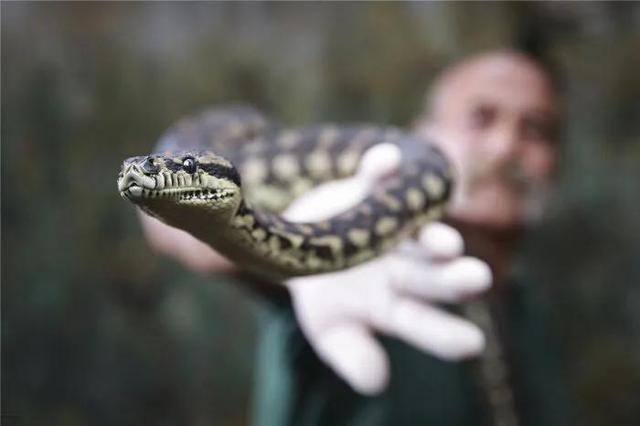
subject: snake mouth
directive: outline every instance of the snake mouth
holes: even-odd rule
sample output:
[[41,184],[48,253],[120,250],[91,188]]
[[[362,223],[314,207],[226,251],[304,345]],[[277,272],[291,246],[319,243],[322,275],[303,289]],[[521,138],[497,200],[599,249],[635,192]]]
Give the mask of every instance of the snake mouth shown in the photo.
[[189,188],[176,188],[157,190],[145,188],[134,183],[121,191],[122,196],[132,201],[139,201],[153,199],[163,199],[181,202],[207,202],[211,201],[216,202],[222,201],[233,197],[235,192],[225,189]]
[[191,189],[193,190],[185,189],[176,192],[176,198],[180,201],[186,202],[193,201],[210,201],[217,202],[225,200],[233,197],[233,191],[222,189]]

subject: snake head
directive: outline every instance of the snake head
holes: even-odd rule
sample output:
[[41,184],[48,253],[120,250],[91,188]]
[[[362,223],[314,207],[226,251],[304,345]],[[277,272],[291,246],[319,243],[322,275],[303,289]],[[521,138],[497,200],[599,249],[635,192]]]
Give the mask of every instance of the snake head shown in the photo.
[[198,215],[210,216],[209,219],[228,219],[234,214],[241,200],[240,177],[234,166],[228,160],[208,152],[180,152],[133,157],[124,161],[117,182],[119,191],[122,197],[132,202],[146,212],[163,220],[169,224],[183,228],[182,224],[187,220],[199,220]]

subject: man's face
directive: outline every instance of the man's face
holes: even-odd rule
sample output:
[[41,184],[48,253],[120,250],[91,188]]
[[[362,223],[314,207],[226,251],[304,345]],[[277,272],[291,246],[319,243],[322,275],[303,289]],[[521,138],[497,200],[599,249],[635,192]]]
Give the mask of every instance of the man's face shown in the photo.
[[460,221],[501,229],[510,229],[524,224],[539,216],[548,184],[556,163],[557,104],[554,93],[544,74],[533,64],[518,57],[490,56],[461,65],[442,80],[442,87],[436,96],[430,132],[451,158],[458,171],[457,189],[449,214]]

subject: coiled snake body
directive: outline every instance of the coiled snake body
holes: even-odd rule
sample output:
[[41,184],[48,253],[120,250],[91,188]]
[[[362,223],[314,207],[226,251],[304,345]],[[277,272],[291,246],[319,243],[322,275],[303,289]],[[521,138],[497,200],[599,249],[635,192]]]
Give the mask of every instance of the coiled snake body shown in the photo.
[[[441,153],[431,145],[411,137],[394,128],[384,128],[365,125],[320,125],[291,130],[279,130],[250,106],[211,110],[179,122],[162,137],[155,154],[130,158],[124,161],[118,180],[120,194],[146,212],[170,225],[187,231],[248,271],[276,280],[288,277],[340,270],[371,259],[388,250],[423,224],[439,217],[451,191],[452,175],[449,164]],[[278,214],[295,198],[323,182],[350,176],[355,172],[361,157],[367,149],[379,143],[393,143],[400,147],[403,162],[400,171],[377,186],[369,196],[349,210],[328,220],[312,223],[295,223],[285,220]]]

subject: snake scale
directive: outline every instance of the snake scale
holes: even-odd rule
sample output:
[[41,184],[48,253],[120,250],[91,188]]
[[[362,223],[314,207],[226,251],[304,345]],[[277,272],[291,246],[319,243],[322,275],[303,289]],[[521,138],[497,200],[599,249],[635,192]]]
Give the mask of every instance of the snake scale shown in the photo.
[[[341,270],[377,257],[411,234],[420,226],[439,217],[452,189],[452,171],[448,162],[438,149],[395,128],[366,125],[316,125],[294,129],[282,129],[265,118],[261,113],[248,105],[209,110],[178,122],[162,136],[154,153],[125,159],[118,177],[118,188],[122,196],[147,213],[172,226],[185,230],[249,272],[274,280],[290,277]],[[327,220],[310,223],[296,223],[286,220],[279,214],[295,198],[324,182],[354,175],[364,151],[379,143],[393,143],[399,147],[402,157],[400,170],[376,186],[368,196],[350,209]]]

